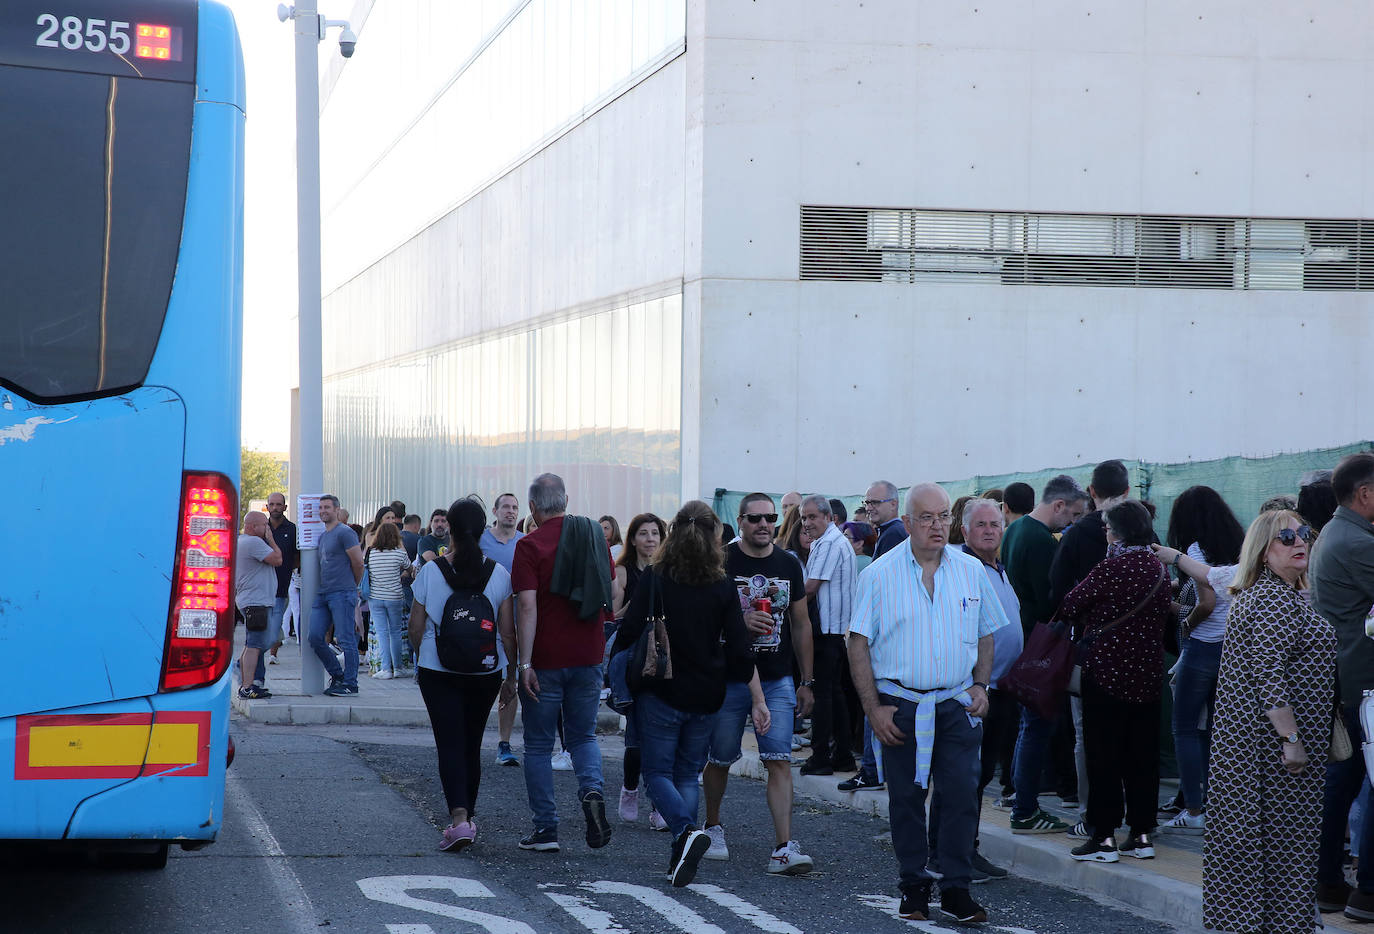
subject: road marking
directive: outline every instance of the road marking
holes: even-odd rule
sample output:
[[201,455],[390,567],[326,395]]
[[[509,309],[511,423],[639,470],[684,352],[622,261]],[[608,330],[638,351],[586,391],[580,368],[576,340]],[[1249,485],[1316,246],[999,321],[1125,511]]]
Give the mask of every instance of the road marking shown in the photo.
[[490,934],[536,934],[533,928],[522,922],[478,911],[416,897],[409,894],[410,889],[439,889],[452,892],[458,898],[496,898],[493,892],[480,882],[463,878],[440,876],[388,876],[362,879],[356,883],[365,896],[370,899],[477,925]]
[[386,924],[388,934],[436,934],[428,924]]
[[551,892],[545,892],[546,896],[555,902],[593,934],[629,934],[628,930],[617,923],[612,915],[595,907],[589,897]]
[[722,929],[706,921],[702,916],[659,891],[645,886],[604,880],[580,885],[585,890],[600,894],[616,894],[629,896],[656,912],[672,925],[689,934],[726,934]]
[[264,861],[272,883],[278,894],[278,900],[287,914],[288,930],[297,934],[317,934],[319,925],[313,905],[305,888],[291,867],[286,855],[273,835],[265,818],[236,774],[230,770],[226,775],[226,802],[231,802],[240,815],[248,832],[258,839],[268,859]]
[[688,885],[687,888],[705,897],[728,910],[762,930],[778,934],[804,934],[801,930],[781,920],[762,909],[715,885],[698,883]]

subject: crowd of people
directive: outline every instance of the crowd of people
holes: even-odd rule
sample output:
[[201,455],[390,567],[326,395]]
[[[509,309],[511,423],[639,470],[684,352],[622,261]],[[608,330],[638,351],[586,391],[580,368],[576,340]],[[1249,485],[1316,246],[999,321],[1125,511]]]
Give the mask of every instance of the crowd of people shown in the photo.
[[[1374,454],[1362,453],[1301,479],[1297,495],[1275,495],[1246,530],[1220,491],[1196,485],[1176,498],[1159,542],[1153,505],[1135,498],[1122,461],[1098,463],[1085,490],[1068,474],[951,500],[939,484],[872,482],[852,517],[842,501],[817,494],[745,495],[731,524],[702,501],[689,501],[669,520],[644,512],[628,521],[571,515],[562,478],[544,473],[529,486],[525,519],[515,494],[499,494],[491,511],[470,495],[422,520],[394,501],[364,527],[350,525],[335,496],[322,497],[321,579],[307,640],[330,675],[329,696],[357,694],[361,650],[374,679],[414,676],[431,719],[449,817],[440,848],[457,851],[475,842],[483,731],[493,705],[499,705],[499,764],[522,766],[532,825],[519,848],[552,853],[561,847],[552,771],[575,772],[588,847],[606,847],[612,836],[595,716],[603,700],[625,715],[625,761],[616,810],[622,822],[638,821],[644,800],[651,827],[669,832],[668,881],[688,885],[704,860],[729,859],[723,808],[729,773],[750,728],[765,770],[773,837],[767,872],[795,876],[816,866],[792,833],[793,765],[808,744],[802,775],[845,774],[840,791],[887,790],[902,918],[927,920],[938,881],[940,912],[962,923],[988,920],[969,887],[1008,874],[978,852],[982,802],[1008,810],[1012,834],[1069,834],[1072,860],[1095,863],[1155,858],[1155,833],[1204,835],[1204,924],[1222,931],[1311,932],[1325,910],[1374,921],[1374,828],[1361,832],[1371,790],[1360,759],[1340,737],[1362,738],[1357,705],[1374,683],[1374,642],[1365,633],[1374,600]],[[249,512],[239,544],[239,605],[249,632],[240,672],[244,697],[268,696],[264,672],[291,621],[295,537],[281,494],[272,494],[265,514]],[[1048,707],[1019,696],[1015,671],[1039,625],[1068,634],[1077,664],[1072,685]],[[1160,804],[1161,731],[1167,693],[1179,795]],[[477,649],[461,656],[453,646],[459,620],[473,620]],[[1040,805],[1041,793],[1052,793],[1077,816],[1064,821]],[[524,749],[518,758],[509,741],[517,708],[523,717]],[[1356,887],[1345,883],[1346,840],[1357,864]]]

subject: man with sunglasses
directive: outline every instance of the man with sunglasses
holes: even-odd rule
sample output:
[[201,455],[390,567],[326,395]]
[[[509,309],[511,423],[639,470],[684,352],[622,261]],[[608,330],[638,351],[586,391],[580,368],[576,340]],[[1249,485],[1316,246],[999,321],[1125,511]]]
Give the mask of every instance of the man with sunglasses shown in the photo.
[[[813,646],[802,567],[796,558],[772,541],[778,516],[770,496],[752,492],[741,501],[738,519],[739,539],[726,547],[726,572],[736,584],[745,621],[753,638],[753,660],[775,727],[756,736],[760,758],[767,772],[767,798],[775,833],[775,844],[766,870],[771,874],[798,875],[812,870],[814,863],[791,838],[793,783],[791,772],[791,732],[786,727],[796,715],[804,716],[813,706]],[[702,781],[706,802],[705,831],[712,840],[705,859],[726,860],[729,854],[719,813],[731,764],[742,756],[741,740],[751,705],[748,683],[753,671],[731,672],[725,702],[717,714]],[[802,679],[794,691],[792,677],[794,653]]]
[[894,484],[885,480],[878,480],[869,486],[862,505],[866,509],[868,520],[879,533],[873,556],[875,560],[907,539],[908,533],[899,517],[898,490]]
[[[1310,576],[1312,607],[1335,627],[1338,643],[1337,668],[1345,726],[1354,741],[1361,736],[1359,710],[1364,690],[1374,689],[1374,642],[1366,634],[1366,620],[1374,609],[1374,453],[1360,452],[1341,459],[1330,480],[1339,505],[1311,549]],[[1374,832],[1360,834],[1356,890],[1346,884],[1342,867],[1345,831],[1351,803],[1368,784],[1364,760],[1358,754],[1345,761],[1327,764],[1322,832],[1319,845],[1317,903],[1322,912],[1342,911],[1346,917],[1363,922],[1374,920]]]

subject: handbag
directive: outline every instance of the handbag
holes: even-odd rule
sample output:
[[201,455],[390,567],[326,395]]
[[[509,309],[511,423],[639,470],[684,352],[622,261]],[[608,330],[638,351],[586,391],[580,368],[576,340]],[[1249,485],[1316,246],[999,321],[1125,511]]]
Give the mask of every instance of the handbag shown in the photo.
[[364,571],[361,579],[358,585],[358,590],[360,597],[364,600],[371,600],[370,575],[370,566],[368,560],[370,556],[370,548],[364,556]]
[[1085,634],[1075,645],[1075,661],[1070,674],[1068,692],[1075,696],[1081,696],[1082,671],[1093,643],[1104,634],[1123,622],[1131,618],[1148,604],[1167,578],[1167,570],[1161,565],[1160,577],[1144,598],[1127,613],[1090,634]]
[[1074,644],[1069,637],[1068,626],[1064,622],[1035,623],[1021,653],[1008,671],[998,682],[999,687],[1043,719],[1053,720],[1058,714],[1073,666]]
[[1339,705],[1333,715],[1328,757],[1329,761],[1340,762],[1350,759],[1354,753],[1353,744],[1342,715]]
[[630,690],[635,694],[654,684],[659,684],[672,680],[673,676],[671,647],[666,625],[666,615],[663,610],[657,573],[651,571],[646,576],[650,590],[649,601],[649,611],[643,631],[637,640],[627,667],[627,679]]

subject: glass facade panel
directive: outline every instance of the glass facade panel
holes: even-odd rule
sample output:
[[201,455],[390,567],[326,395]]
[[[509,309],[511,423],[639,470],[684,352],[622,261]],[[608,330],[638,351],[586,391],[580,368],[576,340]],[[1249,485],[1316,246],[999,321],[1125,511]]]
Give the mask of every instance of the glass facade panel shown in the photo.
[[370,515],[381,504],[397,497],[421,515],[474,491],[489,504],[500,492],[516,492],[523,502],[530,479],[542,471],[556,472],[566,480],[573,512],[595,516],[610,512],[624,521],[646,509],[669,517],[680,506],[681,294],[671,294],[517,332],[432,348],[421,353],[325,378],[325,482],[356,518]]
[[407,240],[623,90],[644,77],[685,46],[686,0],[531,0],[527,3],[481,1],[452,28],[426,11],[450,8],[449,0],[430,0],[417,4],[376,3],[368,17],[360,43],[367,50],[344,66],[321,117],[321,177],[324,212],[323,275],[326,294]]

